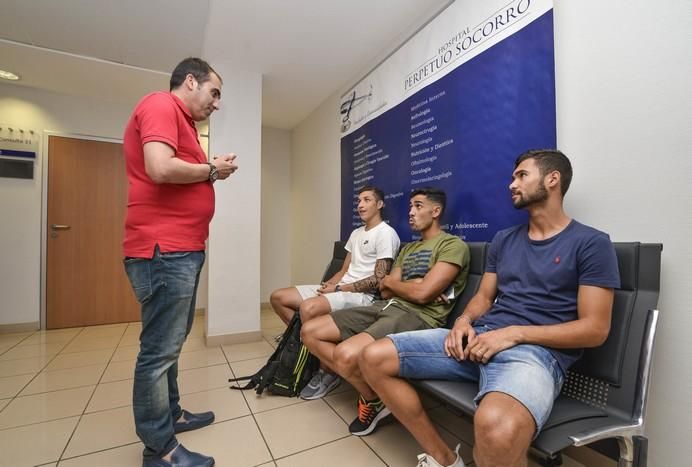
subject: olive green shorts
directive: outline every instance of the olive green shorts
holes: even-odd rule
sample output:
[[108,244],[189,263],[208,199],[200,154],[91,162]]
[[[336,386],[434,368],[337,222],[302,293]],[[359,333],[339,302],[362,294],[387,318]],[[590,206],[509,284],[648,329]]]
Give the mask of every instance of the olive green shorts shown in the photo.
[[352,308],[335,311],[331,315],[340,332],[343,341],[359,333],[364,332],[370,335],[376,340],[391,334],[407,331],[430,329],[431,327],[414,312],[407,310],[395,302],[379,301],[370,306]]

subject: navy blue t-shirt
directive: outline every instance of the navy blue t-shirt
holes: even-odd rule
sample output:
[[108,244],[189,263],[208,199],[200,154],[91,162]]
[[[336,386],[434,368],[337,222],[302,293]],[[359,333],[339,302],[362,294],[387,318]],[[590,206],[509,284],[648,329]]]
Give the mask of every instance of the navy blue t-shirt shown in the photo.
[[[496,273],[498,290],[497,298],[489,311],[476,321],[473,325],[486,325],[494,329],[515,325],[548,325],[577,320],[577,293],[580,285],[598,286],[608,288],[620,288],[620,281],[616,253],[608,235],[576,221],[572,220],[564,230],[549,239],[537,241],[531,240],[528,235],[528,225],[521,225],[500,231],[495,236],[489,248],[486,272]],[[564,372],[582,355],[582,349],[549,349]]]

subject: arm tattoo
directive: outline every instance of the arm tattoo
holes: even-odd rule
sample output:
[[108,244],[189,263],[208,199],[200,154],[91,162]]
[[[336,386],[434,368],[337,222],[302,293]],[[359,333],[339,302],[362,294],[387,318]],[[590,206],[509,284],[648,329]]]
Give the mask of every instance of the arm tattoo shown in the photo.
[[374,274],[351,284],[354,288],[354,292],[369,293],[379,293],[379,286],[380,282],[390,271],[393,264],[393,259],[389,258],[384,259],[379,259],[376,261]]

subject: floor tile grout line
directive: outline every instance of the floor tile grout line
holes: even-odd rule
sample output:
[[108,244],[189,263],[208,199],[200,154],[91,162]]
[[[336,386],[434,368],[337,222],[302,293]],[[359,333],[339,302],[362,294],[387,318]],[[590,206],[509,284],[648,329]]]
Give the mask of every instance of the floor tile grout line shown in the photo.
[[[286,455],[276,458],[275,461],[287,459],[287,458],[319,448],[347,439],[353,436],[350,432],[349,434],[318,444]],[[387,466],[386,462],[383,461],[384,465]]]
[[443,425],[442,425],[438,422],[433,421],[431,417],[431,422],[435,425],[438,430],[442,430],[453,437],[455,439],[464,444],[470,448],[473,449],[473,444],[469,444],[466,440],[459,436]]
[[[75,417],[79,417],[73,429],[71,434],[62,450],[60,455],[56,461],[59,464],[63,460],[62,458],[74,435],[82,419],[85,414],[88,407],[102,379],[104,374],[112,360],[113,355],[117,349],[117,345],[113,349],[111,353],[111,357],[105,365],[98,382],[94,386],[94,388],[82,411],[81,415],[73,415],[69,417],[64,417],[57,419],[57,420]],[[79,386],[76,388],[67,388],[63,390],[76,389],[90,386],[92,385],[85,385],[83,386]],[[56,419],[53,419],[35,423],[35,424],[44,423],[51,421],[55,421]],[[73,339],[77,338],[81,332],[81,331],[75,335]],[[57,392],[55,391],[45,391],[47,392],[37,394],[44,394],[50,392]],[[124,331],[120,338],[119,343],[124,335]],[[68,345],[69,344],[72,340],[68,341]],[[128,326],[123,329],[126,330]],[[30,426],[29,424],[24,426]],[[127,444],[133,444],[132,442]],[[122,447],[121,445],[116,447]],[[76,367],[79,368],[84,368],[82,367]],[[77,457],[82,457],[80,456],[74,456]],[[85,329],[84,327],[82,331]]]
[[[103,377],[108,367],[112,362],[112,358],[115,352],[119,346],[124,334],[124,332],[119,342],[113,350],[111,357],[107,363],[102,374],[93,391],[79,418],[78,422],[63,450],[61,454],[60,460],[65,460],[62,457],[67,447],[71,441],[84,415],[88,415],[94,413],[98,413],[106,411],[116,409],[112,407],[108,409],[86,413],[86,411],[99,385],[103,384],[107,384],[113,382],[122,381],[126,381],[127,379],[123,380],[119,380],[106,382],[102,382]],[[194,391],[190,393],[182,394],[181,395],[195,394],[203,392],[207,392],[212,390],[221,389],[220,388],[208,388],[204,390],[198,391]],[[205,368],[224,365],[225,364],[221,363],[217,365],[211,365],[199,367],[191,368],[187,370]],[[221,346],[219,347],[226,360],[225,365],[230,366]],[[240,417],[235,417],[225,421],[233,420]],[[248,405],[248,410],[251,414],[251,410]],[[121,406],[117,408],[129,407],[127,406]],[[180,371],[186,371],[185,369]],[[244,415],[243,417],[248,415]],[[247,406],[247,400],[246,403]]]
[[[100,376],[92,393],[88,400],[82,413],[84,415],[96,391],[101,383],[106,372],[112,361],[112,359],[117,349],[118,345],[116,345],[111,352],[111,354],[105,366],[103,371]],[[121,342],[124,335],[126,331],[129,326],[129,323],[124,329],[122,333],[118,342]],[[80,420],[81,422],[81,415]]]
[[[436,422],[434,422],[437,427],[442,429],[448,433],[453,437],[459,441],[465,444],[471,448],[473,448],[473,445],[471,445],[462,438],[457,436],[457,435],[444,426]],[[372,446],[365,441],[364,437],[358,437],[387,467],[389,465],[375,450]],[[322,397],[324,401],[344,423],[348,424],[348,421],[343,418],[337,411],[335,407],[331,405],[329,401],[326,397]],[[426,413],[429,409],[426,409]]]
[[[0,431],[4,431],[28,426],[76,417],[79,417],[76,424],[59,457],[56,462],[60,463],[64,454],[72,439],[94,395],[96,390],[101,383],[103,377],[116,351],[126,332],[128,326],[125,326],[119,340],[117,345],[112,348],[111,356],[106,363],[97,383],[94,386],[94,388],[82,411],[81,415],[73,415],[65,417],[60,417],[56,419],[46,420],[30,424],[13,427],[9,427]],[[20,397],[19,394],[40,374],[45,371],[45,368],[56,358],[60,355],[64,355],[77,352],[72,352],[62,353],[68,346],[71,343],[81,335],[86,328],[82,328],[79,332],[75,334],[72,338],[65,342],[59,351],[51,357],[33,377],[14,395],[7,404],[0,412],[6,408],[16,399]],[[76,387],[59,389],[21,396],[22,397],[30,396],[75,389],[92,386],[93,385],[84,385]],[[7,349],[7,351],[20,345],[20,343],[41,331],[37,331],[27,336],[13,346]],[[66,368],[66,370],[85,367],[78,367]],[[54,462],[50,462],[42,465],[49,465]],[[97,365],[86,365],[89,366],[99,366]]]
[[[0,409],[0,414],[8,407],[13,403],[16,398],[20,397],[20,395],[36,378],[40,374],[44,371],[47,365],[48,365],[59,355],[60,351],[52,356],[40,370],[13,396],[6,406]],[[64,345],[61,350],[65,348],[70,342],[76,338],[79,333],[77,333],[69,340]],[[37,330],[29,336],[25,337],[27,338],[31,337],[36,334],[41,332],[41,330]],[[45,392],[50,392],[49,390]]]
[[[247,405],[249,409],[252,414],[262,414],[287,407],[304,403],[309,402],[296,397],[296,402],[268,409],[255,412],[252,409],[245,395],[245,390],[240,390]],[[230,364],[234,363],[238,363],[246,361],[254,360],[256,358],[250,359],[231,362],[229,361],[225,351],[222,346],[221,350],[226,358],[232,374],[235,378],[239,378],[238,377]],[[270,354],[266,357],[268,358],[272,355]],[[261,358],[263,357],[256,357]]]
[[[109,346],[102,349],[90,349],[81,351],[71,352],[66,352],[65,354],[95,351],[102,350],[108,350],[113,346]],[[129,326],[125,326],[118,340],[118,344],[115,345],[114,350],[118,347],[126,331]],[[88,329],[88,327],[84,327],[75,337],[75,339]],[[100,338],[107,337],[109,336],[94,336]],[[113,355],[111,354],[111,360]],[[110,359],[109,361],[108,363],[110,363]],[[66,346],[63,350],[67,347]]]
[[59,463],[64,461],[71,460],[96,454],[113,450],[132,445],[140,443],[140,441],[135,441],[137,442],[132,442],[124,444],[103,449],[100,449],[95,451],[74,456],[71,457],[61,458],[57,461],[59,465]]
[[[374,448],[367,443],[363,437],[356,437],[386,466],[388,466],[387,462],[376,452]],[[335,407],[330,404],[326,397],[321,398],[333,412],[348,426],[349,422],[342,417],[337,411]],[[349,435],[353,436],[352,434]]]
[[274,453],[269,445],[268,441],[259,424],[256,417],[248,403],[246,397],[245,399],[245,394],[242,394],[245,400],[246,406],[247,404],[250,411],[250,415],[265,445],[270,456],[272,461],[276,464],[276,459]]
[[[37,358],[43,356],[41,355],[35,355],[35,356],[12,358],[1,359],[0,362],[9,362],[26,359],[31,358]],[[58,355],[59,355],[60,351],[54,353],[42,354],[45,356],[53,358],[54,357]]]
[[[284,409],[285,408],[303,402],[299,400],[294,404],[274,408],[262,411],[255,412],[250,406],[244,393],[242,393],[245,403],[249,410],[249,415],[251,415],[259,431],[271,456],[272,460],[270,460],[257,464],[257,466],[264,465],[278,465],[277,462],[296,455],[316,449],[320,447],[338,442],[349,437],[349,435],[329,441],[283,456],[274,458],[274,455],[269,447],[267,442],[255,416],[264,413],[271,411]],[[57,461],[59,466],[61,462],[70,459],[74,459],[91,455],[124,447],[130,445],[137,444],[137,442],[131,442],[121,445],[107,448],[88,453],[84,453],[79,455],[63,459],[62,458]],[[440,430],[449,434],[456,439],[468,446],[473,447],[465,439],[459,436],[445,425],[435,422],[436,425]],[[227,354],[222,346],[218,346],[224,356],[227,365],[231,371],[231,374],[235,375]],[[113,361],[112,359],[120,345],[125,334],[123,334],[117,346],[111,353],[111,358],[106,364],[106,370]],[[59,353],[52,356],[46,363],[38,373],[39,374],[44,371],[47,366],[57,357],[63,355],[61,350]],[[362,439],[360,439],[385,465],[388,465],[369,444]],[[56,392],[70,390],[92,385],[86,385],[84,386],[80,386],[76,388],[66,388],[53,391],[47,391],[44,393],[39,393],[28,395],[27,396],[31,396],[39,394],[44,394],[50,392]],[[195,394],[217,390],[221,389],[221,387],[216,388],[212,388],[196,391],[188,394]],[[240,415],[242,416],[233,417],[224,421],[220,421],[217,423],[224,423],[243,418],[248,415]],[[104,383],[102,380],[105,373],[104,372],[95,386],[95,390],[101,385],[111,383],[110,381]],[[325,403],[345,422],[347,422],[336,412],[336,408],[324,398]],[[60,418],[36,423],[44,423],[48,421],[55,421],[75,417],[76,415],[71,416],[61,417]],[[215,366],[221,366],[222,363],[217,364],[187,369],[189,370],[203,368],[207,368]],[[445,408],[443,404],[439,404],[436,406],[426,408],[427,411],[441,407]],[[248,361],[252,359],[244,359],[231,363],[238,363]],[[114,408],[97,411],[90,413],[96,413],[116,409]],[[92,391],[91,397],[86,406],[90,403],[96,391]],[[466,466],[475,466],[474,462],[470,461]],[[78,336],[82,331],[78,332],[68,343]],[[12,401],[20,397],[16,395],[9,400]],[[49,465],[53,465],[53,461],[45,464],[40,464],[45,466]],[[21,425],[22,428],[33,424]],[[81,415],[77,425],[78,426],[81,422]],[[66,446],[68,446],[72,437],[71,437]],[[7,429],[16,428],[20,428],[18,427],[11,427]],[[263,357],[255,357],[254,359],[258,359]],[[129,327],[125,327],[126,332]],[[81,414],[85,416],[85,411]],[[120,406],[119,409],[126,406]],[[29,338],[32,336],[28,336],[25,338]],[[63,451],[64,454],[66,447]],[[122,379],[117,381],[123,381]],[[26,396],[20,396],[25,398]],[[74,437],[74,430],[73,435]]]
[[[56,358],[64,348],[76,338],[81,332],[81,331],[77,333],[62,346],[61,350],[57,353],[51,358],[49,360],[40,371],[35,374],[34,377],[29,380],[15,395],[12,399],[0,412],[4,411],[16,398],[18,398],[21,393],[27,386],[33,382],[38,375],[44,371],[46,366]],[[29,336],[26,337],[28,338],[40,332],[40,329]],[[50,390],[46,392],[51,392]],[[78,420],[77,424],[80,422]]]
[[[218,387],[209,388],[197,391],[186,393],[181,393],[181,400],[183,396],[188,396],[200,394],[207,392],[218,391],[216,390],[224,389],[223,385]],[[106,412],[112,410],[118,409],[126,407],[131,407],[131,404],[127,405],[123,405],[115,406],[97,410],[86,412],[85,415],[89,415],[93,414]],[[234,417],[230,419],[222,420],[220,421],[222,422],[240,417]],[[127,379],[122,381],[128,381]],[[109,383],[103,383],[106,384],[111,384]]]
[[[88,384],[83,384],[76,386],[62,388],[43,391],[27,394],[19,394],[13,398],[18,398],[23,397],[49,393],[52,392],[85,387],[94,385],[97,383],[92,383]],[[51,370],[50,372],[64,371],[71,370],[77,370],[92,367],[96,367],[104,365],[103,363],[99,364],[91,365],[81,367],[68,368],[59,370]],[[40,371],[36,376],[37,376],[45,371]],[[22,390],[27,389],[25,385]],[[30,382],[26,384],[31,384],[31,380]]]
[[[256,414],[248,402],[246,397],[244,391],[240,391],[248,407],[263,440],[276,466],[277,465],[277,461],[304,452],[342,440],[352,436],[350,433],[342,437],[331,440],[284,456],[276,457],[275,456],[270,447],[255,416]],[[277,410],[308,402],[299,400],[294,403],[258,412],[257,414],[262,414]],[[324,403],[347,425],[347,423],[326,400],[323,399]],[[371,448],[365,443],[368,447],[383,463],[386,467],[388,464]],[[234,377],[238,377],[237,376],[231,366],[231,371]],[[222,345],[222,350],[228,361],[228,358]],[[244,361],[252,360],[253,359],[243,360]],[[229,367],[232,362],[229,361]]]
[[[212,364],[190,367],[191,368],[180,369],[179,372],[182,372],[194,370],[199,370],[205,368],[209,368],[226,365],[226,363],[212,363]],[[135,379],[132,377],[126,377],[117,379],[105,381],[101,380],[98,384],[108,384],[120,382]],[[130,362],[127,360],[121,360],[117,361],[113,361],[106,363],[107,367],[110,363],[119,363]],[[89,366],[97,366],[102,364],[96,365],[90,365],[82,367],[73,367],[76,368],[85,368]],[[193,391],[190,393],[203,392],[201,391]],[[215,388],[209,388],[212,389],[217,389]],[[71,367],[67,369],[72,369]],[[185,394],[190,394],[189,392]]]
[[[315,448],[333,443],[346,438],[350,435],[335,439],[312,447],[304,450],[298,451],[289,455],[275,458],[270,449],[264,436],[255,417],[256,413],[265,413],[272,410],[276,410],[287,407],[286,406],[280,407],[259,412],[255,412],[249,405],[244,393],[243,396],[246,406],[248,407],[249,413],[253,418],[258,429],[273,460],[267,462],[273,463],[275,466],[278,459],[283,459],[290,456],[298,454],[298,453],[308,451]],[[231,367],[231,363],[229,360],[225,350],[220,346],[219,346],[226,361],[226,365],[228,366],[232,373],[235,377],[235,373]],[[120,342],[113,351],[111,358],[106,365],[106,369],[113,361],[112,358],[115,352],[120,345]],[[203,390],[194,392],[189,394],[205,392],[211,391],[220,388],[211,388]],[[245,359],[232,362],[233,363],[237,363],[263,357],[255,357],[253,358]],[[208,368],[214,366],[221,366],[222,364],[217,365],[210,365],[193,368],[189,369]],[[102,373],[99,381],[96,386],[103,384],[107,384],[102,381],[104,373]],[[223,421],[225,422],[245,417],[248,415],[244,415],[242,416],[236,417]],[[70,457],[69,459],[80,457],[94,453],[88,453],[78,456]],[[96,451],[94,452],[99,452],[114,449],[120,446],[109,448],[104,450]],[[134,443],[129,443],[121,446],[125,446]],[[262,465],[268,463],[265,462],[257,465]],[[331,409],[334,410],[332,406],[328,404]],[[296,401],[296,403],[300,403],[303,401]],[[72,389],[73,388],[68,388],[65,390]],[[65,460],[69,458],[67,458],[60,460]],[[267,343],[271,345],[268,341]],[[92,395],[93,398],[93,392]],[[68,443],[69,446],[69,440]]]
[[[61,457],[58,462],[61,462],[100,453],[140,443],[140,441],[135,441],[119,445],[84,453],[77,455],[69,457]],[[215,421],[211,426],[217,425],[230,422],[244,418],[248,417],[252,414],[248,413],[249,414],[241,415],[223,420]],[[271,461],[267,461],[255,465],[261,465],[265,464]],[[72,416],[70,417],[65,417],[60,419],[72,418],[76,416]],[[51,464],[52,462],[47,463]]]
[[[63,368],[49,369],[45,368],[53,361],[52,361],[47,365],[40,371],[50,372],[80,368],[85,368],[87,367],[100,365],[105,363],[106,365],[110,362],[108,361],[96,363],[84,364],[80,364],[76,366],[71,366]],[[80,352],[74,352],[77,353],[90,353],[100,351],[106,351],[110,349],[94,349],[96,350]],[[56,358],[62,356],[72,355],[75,353],[67,353],[65,354],[60,354],[56,355]]]
[[[91,395],[81,415],[88,415],[130,406],[126,405],[116,406],[103,409],[86,412],[98,386],[106,384],[110,384],[129,380],[131,379],[122,379],[124,380],[119,380],[104,382],[99,381],[97,384],[90,384],[36,393],[14,397],[17,399],[51,393],[55,392],[70,391],[87,387],[94,386],[94,390]],[[48,422],[56,420],[80,416],[80,414],[75,414],[67,416],[49,419],[44,420],[28,424],[9,427],[4,428],[0,428],[1,431]],[[223,389],[224,385],[218,387],[208,388],[187,393],[181,393],[181,396],[186,396]],[[204,367],[197,367],[192,369],[208,368],[212,366],[221,366],[224,364],[217,364]],[[257,413],[264,413],[268,411],[278,409],[276,408],[263,411]],[[11,403],[9,403],[1,410],[4,410]],[[85,367],[76,367],[80,369]],[[98,365],[89,365],[92,366],[100,366]],[[240,417],[235,417],[232,419],[239,418]],[[250,411],[252,410],[248,407]]]
[[51,419],[20,425],[2,428],[0,428],[0,433],[5,432],[16,429],[29,427],[46,423],[56,422],[56,421],[69,419],[80,416],[78,414],[72,414],[74,415],[69,415]]
[[[4,351],[0,352],[0,356],[4,355],[5,353],[18,346],[20,343],[36,334],[36,333],[41,331],[37,330],[28,335],[21,339],[19,341],[12,345]],[[7,333],[7,335],[14,334],[12,333]]]
[[[111,355],[102,372],[96,384],[83,409],[81,414],[78,419],[69,437],[58,458],[57,462],[59,463],[65,453],[67,448],[70,444],[76,432],[97,389],[103,377],[109,366],[113,356],[117,348],[117,345],[112,351]],[[128,326],[123,329],[123,332],[120,337],[119,342],[121,341],[124,333]]]
[[[335,407],[331,405],[329,401],[325,394],[325,396],[321,398],[334,413],[348,426],[349,422],[342,417],[338,412]],[[341,393],[336,393],[339,394]],[[357,399],[356,402],[357,404]]]
[[[22,347],[20,344],[25,340],[32,337],[37,334],[38,334],[42,331],[38,330],[33,333],[9,348],[5,352],[0,353],[0,357],[10,351],[16,349],[14,348]],[[58,355],[70,342],[76,338],[77,334],[76,333],[73,337],[64,343],[60,342],[52,343],[55,344],[64,344],[54,355]],[[6,361],[19,360],[25,358],[33,358],[38,356],[30,357],[8,358],[3,359],[0,361]],[[28,344],[29,345],[43,345],[49,343],[39,343],[37,344]]]
[[[38,467],[45,465],[51,465],[57,462],[59,464],[64,461],[75,459],[117,449],[139,443],[139,441],[132,442],[93,451],[69,457],[62,457],[55,461],[50,461],[41,465],[40,463]],[[77,417],[79,415],[69,415],[71,416],[62,417],[50,420],[13,427],[0,430],[3,431],[8,429],[19,428],[50,422],[61,420],[64,420]],[[242,415],[223,420],[215,421],[214,425],[225,423],[248,417],[250,414]],[[266,464],[271,461],[256,464],[257,466]],[[67,444],[69,445],[69,440]]]
[[[280,410],[285,408],[308,403],[309,401],[302,400],[296,397],[297,400],[288,404],[263,410],[256,411],[252,411],[252,409],[250,406],[251,413],[258,415],[260,414],[264,414],[275,411]],[[284,397],[282,396],[271,396],[274,397]],[[246,401],[247,403],[247,398]]]
[[359,440],[386,466],[388,467],[389,465],[371,445],[367,443],[363,437],[359,437]]
[[[241,390],[241,395],[249,411],[253,421],[260,435],[271,458],[275,466],[276,464],[276,460],[274,454],[271,449],[267,440],[258,422],[246,397],[245,393]],[[223,346],[221,344],[220,348],[226,359],[229,369],[233,377],[236,378],[238,377],[235,372],[231,366],[230,362]],[[232,390],[230,386],[228,390]]]

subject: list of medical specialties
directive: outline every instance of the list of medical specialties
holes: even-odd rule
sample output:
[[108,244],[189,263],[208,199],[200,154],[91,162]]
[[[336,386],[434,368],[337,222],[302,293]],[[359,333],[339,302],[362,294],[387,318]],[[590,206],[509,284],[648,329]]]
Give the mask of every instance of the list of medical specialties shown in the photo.
[[453,157],[454,138],[445,131],[449,123],[438,109],[445,106],[447,91],[443,90],[433,95],[425,98],[410,107],[410,168],[410,183],[413,188],[417,185],[434,183],[453,176],[454,172],[448,159]]
[[[408,209],[408,193],[418,188],[438,185],[441,180],[449,179],[454,173],[454,140],[445,109],[449,104],[445,102],[447,93],[443,90],[429,95],[425,92],[413,103],[398,107],[383,118],[360,129],[342,140],[342,148],[351,155],[350,164],[344,169],[351,173],[352,201],[348,211],[350,215],[349,230],[362,225],[357,210],[357,193],[363,186],[374,185],[384,191],[386,204],[385,217],[389,220],[395,220],[408,237],[407,213]],[[405,108],[409,112],[400,112]]]
[[541,44],[552,43],[552,18],[541,18],[413,94],[345,136],[341,138],[342,174],[341,237],[345,240],[352,230],[361,224],[357,211],[357,191],[364,186],[373,185],[383,190],[385,197],[384,216],[406,242],[419,237],[408,225],[409,197],[412,190],[433,186],[447,193],[447,206],[441,221],[443,229],[468,241],[490,241],[497,231],[525,221],[526,215],[512,206],[508,188],[515,158],[527,149],[556,147],[554,64],[552,49]]
[[378,185],[374,181],[378,172],[382,172],[377,168],[390,158],[391,155],[365,134],[362,133],[353,140],[353,182],[352,180],[354,199],[352,209],[352,214],[351,231],[362,224],[360,217],[357,212],[357,193],[363,187],[371,185]]

